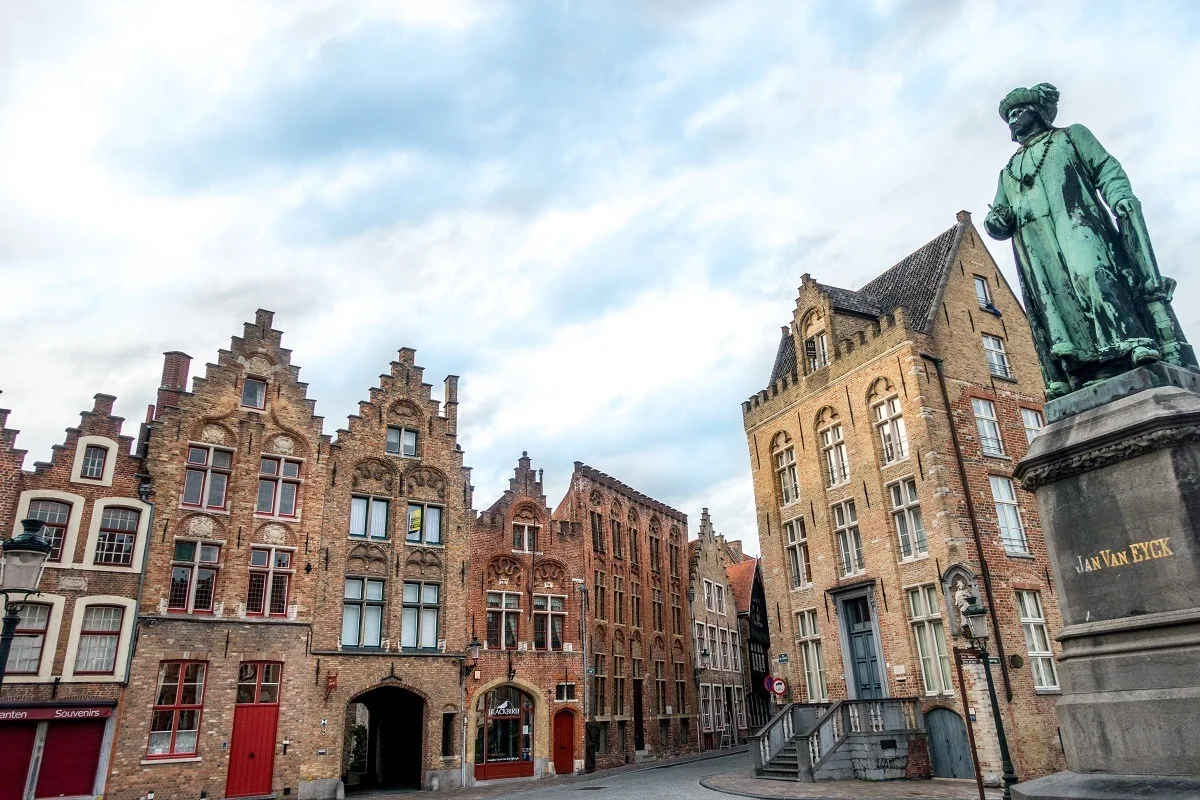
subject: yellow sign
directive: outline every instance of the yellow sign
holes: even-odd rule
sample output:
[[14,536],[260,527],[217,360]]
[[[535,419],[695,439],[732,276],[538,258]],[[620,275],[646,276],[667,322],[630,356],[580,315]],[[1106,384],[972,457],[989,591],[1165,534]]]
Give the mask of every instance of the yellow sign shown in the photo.
[[1132,543],[1125,549],[1116,551],[1109,549],[1104,549],[1091,556],[1077,556],[1076,572],[1080,574],[1087,572],[1118,568],[1145,561],[1168,557],[1175,555],[1169,546],[1170,537]]
[[420,532],[422,525],[422,508],[416,507],[409,510],[409,532]]

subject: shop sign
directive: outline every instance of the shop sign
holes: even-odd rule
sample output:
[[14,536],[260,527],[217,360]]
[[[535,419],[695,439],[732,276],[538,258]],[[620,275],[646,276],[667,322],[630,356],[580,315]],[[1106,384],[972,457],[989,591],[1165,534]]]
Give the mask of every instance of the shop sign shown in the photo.
[[0,708],[0,721],[53,720],[98,719],[111,716],[113,709],[110,705],[97,707],[39,708]]
[[494,707],[489,710],[489,716],[496,717],[519,717],[521,713],[520,707],[512,705],[510,700],[505,700],[498,706]]

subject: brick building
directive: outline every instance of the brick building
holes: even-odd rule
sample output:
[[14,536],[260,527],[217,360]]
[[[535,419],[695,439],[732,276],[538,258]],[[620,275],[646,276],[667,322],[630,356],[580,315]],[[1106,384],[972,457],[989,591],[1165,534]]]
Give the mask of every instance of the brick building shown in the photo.
[[576,461],[569,489],[553,513],[555,527],[583,537],[585,587],[588,594],[584,659],[591,682],[585,690],[584,712],[588,725],[585,757],[601,768],[695,751],[697,707],[691,670],[689,621],[684,603],[688,583],[684,565],[687,525],[686,515],[585,464]]
[[411,348],[404,348],[329,448],[322,537],[313,555],[315,608],[308,681],[318,688],[306,720],[316,739],[305,753],[303,776],[316,796],[333,797],[338,778],[351,787],[401,787],[441,789],[461,786],[466,769],[462,760],[465,689],[461,667],[469,634],[464,623],[472,576],[468,569],[468,546],[474,523],[469,475],[457,437],[457,376],[445,378],[443,403],[435,399]]
[[313,676],[308,651],[316,585],[323,579],[321,519],[331,449],[321,423],[268,311],[261,311],[186,391],[190,357],[179,352],[166,353],[162,383],[148,428],[146,467],[154,494],[155,521],[146,556],[139,634],[113,756],[108,797],[131,800],[153,791],[160,797],[289,795],[300,787],[302,760],[313,747]]
[[715,532],[707,508],[703,508],[697,539],[688,542],[689,564],[689,612],[692,622],[694,672],[699,702],[701,741],[704,750],[741,744],[746,740],[748,720],[746,704],[747,690],[737,606],[727,572],[735,557],[740,561],[740,545],[736,548],[727,548],[725,538]]
[[124,681],[129,673],[129,655],[138,613],[138,586],[152,518],[151,506],[139,499],[140,463],[133,451],[133,438],[122,434],[123,420],[112,415],[114,397],[97,393],[93,410],[82,412],[79,427],[68,428],[64,442],[53,447],[51,461],[35,463],[33,471],[23,471],[24,451],[15,448],[16,431],[4,427],[9,411],[0,409],[0,526],[14,536],[22,532],[21,520],[33,518],[44,522],[43,535],[52,546],[38,595],[23,605],[0,694],[0,799],[9,800],[78,795],[94,796],[104,792]]
[[[960,212],[955,225],[855,292],[821,284],[804,274],[791,323],[785,327],[768,386],[742,405],[752,470],[773,649],[790,657],[784,669],[795,700],[920,696],[929,731],[935,775],[973,775],[952,648],[965,645],[953,599],[957,585],[973,590],[989,610],[997,686],[1018,775],[1024,780],[1062,768],[1053,710],[1058,691],[1054,661],[1061,622],[1033,497],[1012,480],[1012,470],[1042,423],[1043,385],[1024,312],[988,253],[966,212]],[[964,678],[983,772],[993,778],[1001,769],[981,667],[967,665]]]
[[726,570],[737,613],[742,666],[746,679],[746,710],[750,732],[764,726],[771,717],[772,696],[765,685],[765,680],[771,673],[768,657],[770,650],[770,637],[765,592],[759,559],[742,555],[742,559],[727,566]]
[[483,644],[480,657],[468,674],[467,757],[475,780],[571,773],[584,767],[582,699],[584,684],[582,624],[584,603],[585,541],[578,528],[567,525],[551,526],[551,513],[544,496],[540,471],[533,470],[527,453],[522,453],[507,490],[479,517],[471,537],[469,575],[469,631]]

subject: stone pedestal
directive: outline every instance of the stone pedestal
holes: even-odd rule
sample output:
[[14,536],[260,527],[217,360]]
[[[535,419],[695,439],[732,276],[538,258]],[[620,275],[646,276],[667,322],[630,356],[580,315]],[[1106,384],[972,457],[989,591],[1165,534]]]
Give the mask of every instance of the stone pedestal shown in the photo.
[[1157,364],[1105,382],[1087,396],[1069,395],[1046,409],[1052,421],[1035,440],[1016,474],[1036,495],[1064,621],[1059,677],[1063,692],[1057,710],[1068,771],[1018,785],[1012,793],[1017,798],[1079,798],[1200,797],[1200,391],[1200,375]]

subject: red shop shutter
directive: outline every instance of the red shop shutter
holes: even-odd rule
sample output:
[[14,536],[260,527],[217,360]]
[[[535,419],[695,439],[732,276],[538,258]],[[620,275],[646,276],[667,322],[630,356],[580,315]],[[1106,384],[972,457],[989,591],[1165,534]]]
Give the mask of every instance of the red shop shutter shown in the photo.
[[35,793],[36,798],[51,798],[74,795],[92,795],[106,720],[53,721],[49,725]]
[[19,800],[23,797],[27,774],[36,734],[36,723],[0,723],[0,800]]

